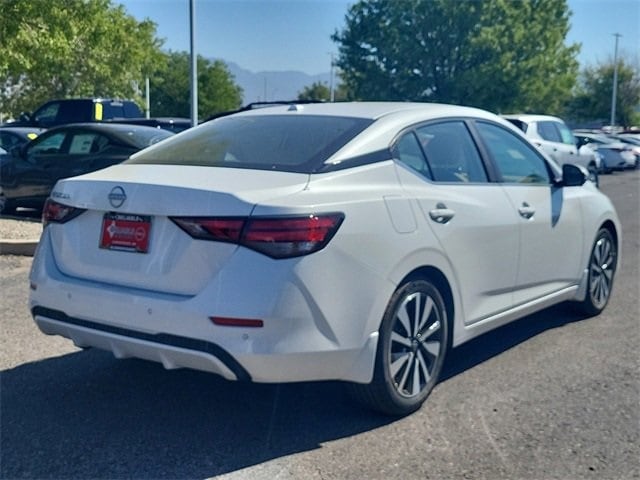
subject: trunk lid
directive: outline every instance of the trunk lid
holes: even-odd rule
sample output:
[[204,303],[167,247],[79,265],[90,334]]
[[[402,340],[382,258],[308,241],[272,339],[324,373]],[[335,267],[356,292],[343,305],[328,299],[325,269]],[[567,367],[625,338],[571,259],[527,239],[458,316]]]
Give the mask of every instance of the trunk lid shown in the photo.
[[[47,228],[57,266],[64,274],[86,280],[171,294],[195,295],[217,274],[238,247],[234,244],[196,240],[191,237],[170,220],[170,216],[219,216],[248,217],[256,204],[297,193],[305,188],[309,178],[307,174],[209,167],[160,165],[131,165],[123,164],[89,174],[60,181],[52,193],[52,198],[58,202],[88,210],[66,224],[49,224]],[[136,220],[128,226],[146,225],[141,234],[145,237],[146,253],[100,247],[114,215]]]

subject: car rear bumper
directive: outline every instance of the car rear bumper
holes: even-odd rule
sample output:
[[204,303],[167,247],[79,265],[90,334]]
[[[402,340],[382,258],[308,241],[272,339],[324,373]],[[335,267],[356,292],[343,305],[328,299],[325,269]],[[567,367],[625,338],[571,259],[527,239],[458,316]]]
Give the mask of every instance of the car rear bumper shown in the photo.
[[[67,337],[80,347],[94,347],[110,351],[118,358],[139,358],[159,362],[169,369],[190,368],[214,373],[230,380],[248,380],[258,382],[280,382],[338,380],[366,383],[371,380],[377,343],[377,328],[367,327],[369,319],[381,318],[384,304],[366,296],[370,292],[380,291],[380,280],[371,275],[362,275],[364,297],[356,298],[346,289],[327,284],[315,265],[303,267],[293,261],[290,271],[279,277],[266,265],[255,265],[257,253],[248,252],[256,268],[235,277],[229,272],[214,280],[207,289],[194,296],[165,294],[75,278],[60,271],[51,252],[51,241],[45,230],[34,259],[31,274],[30,310],[42,333]],[[256,318],[265,321],[261,328],[218,325],[210,317],[216,316],[246,319]],[[330,270],[333,259],[318,256],[318,262]],[[333,284],[345,281],[354,282],[352,278],[338,278]],[[315,302],[324,296],[322,305]]]

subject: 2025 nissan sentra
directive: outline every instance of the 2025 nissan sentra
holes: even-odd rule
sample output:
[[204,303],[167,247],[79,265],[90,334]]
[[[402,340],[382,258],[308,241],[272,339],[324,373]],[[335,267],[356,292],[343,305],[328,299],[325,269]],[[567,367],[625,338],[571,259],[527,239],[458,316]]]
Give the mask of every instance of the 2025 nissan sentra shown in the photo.
[[580,166],[564,165],[562,170],[505,120],[482,110],[449,105],[406,103],[333,103],[276,106],[220,117],[135,154],[123,164],[58,182],[43,212],[45,225],[31,272],[30,310],[42,332],[70,338],[77,346],[105,348],[119,358],[134,357],[160,362],[168,369],[185,367],[212,372],[232,381],[281,382],[344,380],[356,399],[385,414],[402,415],[418,409],[437,383],[447,351],[485,332],[559,302],[571,301],[588,316],[602,312],[611,296],[622,231],[614,208]]

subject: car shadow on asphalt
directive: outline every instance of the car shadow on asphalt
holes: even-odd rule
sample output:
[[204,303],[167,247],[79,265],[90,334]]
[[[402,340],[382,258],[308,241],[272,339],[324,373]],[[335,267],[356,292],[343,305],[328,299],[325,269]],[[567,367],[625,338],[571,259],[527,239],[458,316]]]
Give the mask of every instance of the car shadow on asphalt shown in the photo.
[[[380,428],[396,420],[374,414],[350,402],[340,382],[316,382],[275,385],[229,382],[211,374],[186,370],[166,371],[160,365],[139,360],[116,360],[107,352],[88,350],[26,364],[0,373],[0,478],[82,479],[87,478],[207,478],[231,472],[296,453],[320,448],[324,443]],[[543,332],[581,319],[561,305],[527,317],[474,340],[452,351],[444,372],[444,381]]]

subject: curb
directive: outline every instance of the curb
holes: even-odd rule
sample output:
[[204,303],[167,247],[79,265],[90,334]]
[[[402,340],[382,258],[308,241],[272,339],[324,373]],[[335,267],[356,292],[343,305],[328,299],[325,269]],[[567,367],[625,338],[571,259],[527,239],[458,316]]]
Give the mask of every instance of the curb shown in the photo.
[[12,255],[29,256],[33,256],[36,248],[38,244],[38,240],[8,240],[4,239],[0,241],[0,255]]

